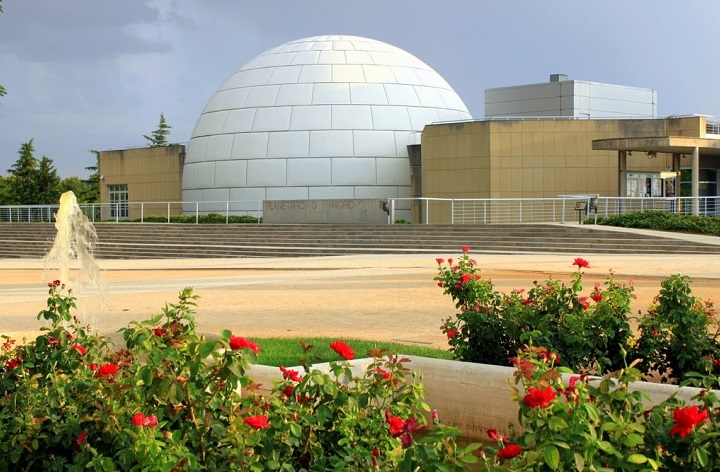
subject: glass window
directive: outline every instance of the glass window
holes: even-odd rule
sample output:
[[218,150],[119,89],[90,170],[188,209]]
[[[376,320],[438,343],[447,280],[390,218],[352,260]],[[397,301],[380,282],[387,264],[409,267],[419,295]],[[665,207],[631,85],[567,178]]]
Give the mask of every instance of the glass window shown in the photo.
[[110,217],[118,219],[128,219],[128,190],[126,184],[121,184],[119,185],[108,185],[110,209]]

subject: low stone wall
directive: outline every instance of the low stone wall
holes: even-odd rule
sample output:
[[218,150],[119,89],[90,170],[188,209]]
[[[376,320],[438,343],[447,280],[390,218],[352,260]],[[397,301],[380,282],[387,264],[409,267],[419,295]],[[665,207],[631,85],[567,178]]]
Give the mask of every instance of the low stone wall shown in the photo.
[[321,224],[325,223],[342,224],[388,224],[388,215],[383,209],[384,199],[333,199],[331,200],[267,200],[263,202],[263,223],[288,224]]
[[[432,408],[437,410],[442,423],[459,428],[464,436],[481,440],[487,440],[487,430],[494,427],[500,434],[509,435],[508,423],[517,423],[518,403],[512,399],[513,392],[509,382],[513,382],[515,368],[403,355],[412,361],[406,366],[422,376],[425,389],[425,402]],[[643,391],[649,398],[644,405],[649,406],[659,404],[677,392],[679,398],[687,402],[700,391],[696,388],[644,382],[631,383],[630,389]],[[256,365],[248,372],[255,382],[263,384],[269,394],[275,379],[283,379],[279,368]],[[372,359],[357,359],[349,362],[353,365],[353,375],[363,375],[362,371]],[[327,363],[312,366],[326,372],[329,370]]]

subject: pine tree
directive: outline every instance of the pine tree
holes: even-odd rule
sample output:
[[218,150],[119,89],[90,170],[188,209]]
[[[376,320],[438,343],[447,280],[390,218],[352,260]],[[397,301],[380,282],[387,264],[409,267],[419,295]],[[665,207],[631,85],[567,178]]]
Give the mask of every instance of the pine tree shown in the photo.
[[12,203],[21,205],[36,204],[36,197],[38,190],[36,179],[36,173],[38,166],[38,161],[34,156],[33,138],[29,141],[22,144],[18,153],[20,157],[18,159],[8,171],[12,178],[9,183],[10,192],[11,192]]
[[165,120],[164,113],[161,113],[158,128],[154,131],[151,136],[145,135],[144,134],[144,138],[149,142],[150,147],[155,147],[168,146],[169,144],[167,138],[170,133],[171,126],[167,124]]
[[33,204],[53,204],[59,202],[61,191],[61,179],[53,165],[53,160],[44,155],[39,163],[38,169],[35,173],[35,184],[37,189],[37,193],[34,200]]

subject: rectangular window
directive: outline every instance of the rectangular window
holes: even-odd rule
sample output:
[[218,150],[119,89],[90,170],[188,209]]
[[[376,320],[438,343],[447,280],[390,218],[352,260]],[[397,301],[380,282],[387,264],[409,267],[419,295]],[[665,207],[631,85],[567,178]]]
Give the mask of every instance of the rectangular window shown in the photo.
[[128,211],[128,190],[126,184],[122,184],[118,185],[108,185],[110,209],[110,217],[117,219],[127,219],[129,214]]

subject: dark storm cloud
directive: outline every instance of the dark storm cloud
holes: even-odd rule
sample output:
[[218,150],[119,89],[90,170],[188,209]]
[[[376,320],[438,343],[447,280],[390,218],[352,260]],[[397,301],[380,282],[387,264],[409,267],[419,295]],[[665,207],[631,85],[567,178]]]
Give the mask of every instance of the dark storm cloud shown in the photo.
[[8,0],[5,5],[4,14],[0,16],[0,53],[12,54],[23,60],[36,62],[81,63],[111,58],[124,54],[143,53],[166,53],[172,50],[171,43],[159,35],[153,35],[153,25],[161,20],[161,11],[139,0],[121,1],[98,0],[90,2],[82,0]]

